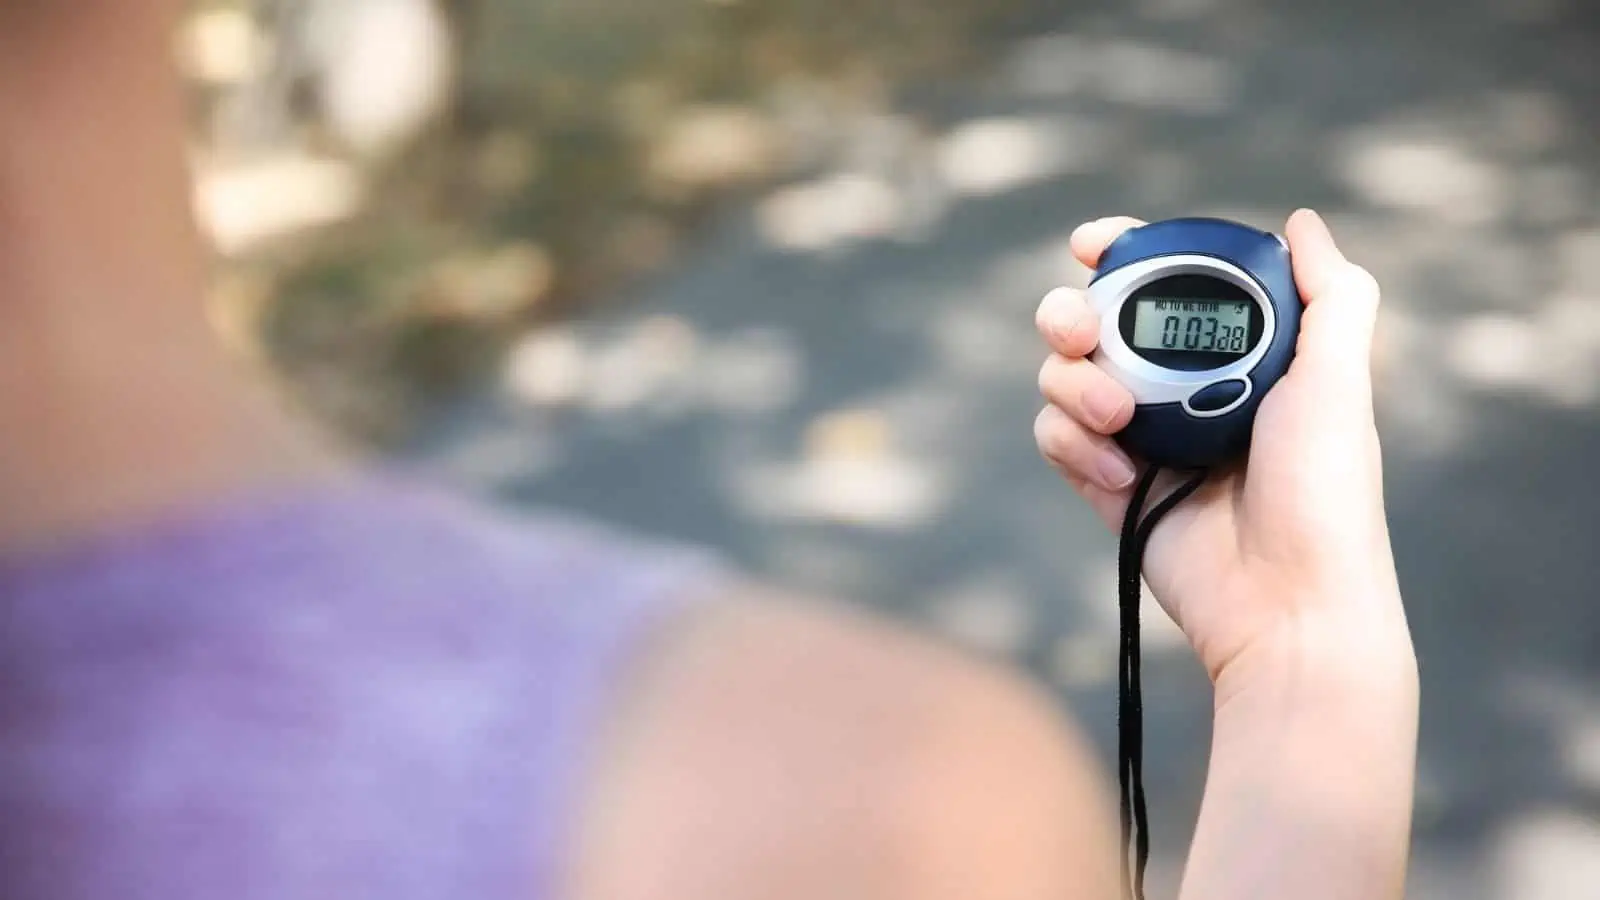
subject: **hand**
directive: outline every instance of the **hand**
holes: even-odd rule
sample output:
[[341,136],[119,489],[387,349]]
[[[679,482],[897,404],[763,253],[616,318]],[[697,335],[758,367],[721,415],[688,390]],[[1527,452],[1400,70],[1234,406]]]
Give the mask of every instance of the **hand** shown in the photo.
[[[1376,661],[1406,663],[1411,651],[1394,569],[1383,505],[1381,457],[1372,404],[1371,353],[1380,292],[1373,276],[1345,259],[1320,216],[1301,210],[1286,227],[1297,283],[1307,303],[1295,362],[1260,405],[1248,464],[1217,475],[1159,525],[1146,551],[1145,576],[1156,598],[1182,629],[1220,690],[1230,673],[1271,660],[1301,672],[1307,663],[1336,666],[1341,673],[1377,675]],[[1081,292],[1060,288],[1045,299],[1038,312],[1038,325],[1053,352],[1040,373],[1040,387],[1049,404],[1035,423],[1039,449],[1114,530],[1120,528],[1137,467],[1111,439],[1133,416],[1133,396],[1087,359],[1098,343],[1101,323]],[[1118,218],[1089,223],[1074,232],[1071,247],[1081,262],[1094,268],[1106,246],[1137,220]]]

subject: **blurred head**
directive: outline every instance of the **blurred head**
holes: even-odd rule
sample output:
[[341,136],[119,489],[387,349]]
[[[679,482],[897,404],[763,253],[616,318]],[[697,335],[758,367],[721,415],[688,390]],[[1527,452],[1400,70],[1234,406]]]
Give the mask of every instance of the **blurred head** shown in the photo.
[[[88,273],[65,260],[73,244],[96,247],[100,269],[108,276],[124,262],[122,249],[151,255],[151,261],[170,270],[187,262],[185,245],[192,239],[185,149],[186,117],[184,93],[172,52],[174,27],[184,3],[175,0],[0,0],[0,255],[0,283],[32,272],[36,279]],[[7,303],[18,303],[22,285],[9,284]],[[162,291],[175,291],[169,270]],[[60,284],[52,293],[59,297],[70,292]],[[42,293],[43,284],[31,283],[32,293]]]
[[138,20],[173,20],[187,4],[188,0],[78,0],[68,3],[57,0],[8,0],[0,9],[0,19],[12,23],[26,23],[58,25],[70,22],[114,22],[122,24]]
[[179,0],[0,0],[0,360],[0,428],[9,436],[0,463],[0,543],[38,540],[128,518],[299,466],[298,435],[223,353],[205,315],[208,251],[195,225],[187,150],[186,94],[174,56],[174,30],[185,4]]
[[5,0],[0,6],[0,44],[8,49],[7,62],[17,61],[20,53],[22,59],[36,60],[60,51],[86,52],[135,43],[143,45],[146,53],[160,53],[160,47],[150,39],[155,38],[163,45],[167,43],[163,35],[172,28],[185,5],[184,0],[33,0]]
[[[0,0],[0,96],[16,98],[0,104],[0,129],[21,115],[35,119],[34,128],[60,124],[72,115],[84,120],[111,111],[119,125],[156,120],[155,125],[170,127],[175,114],[181,118],[181,93],[173,51],[173,34],[183,2],[177,0]],[[135,104],[119,115],[113,111],[119,104]],[[15,139],[17,133],[0,131],[0,137]]]

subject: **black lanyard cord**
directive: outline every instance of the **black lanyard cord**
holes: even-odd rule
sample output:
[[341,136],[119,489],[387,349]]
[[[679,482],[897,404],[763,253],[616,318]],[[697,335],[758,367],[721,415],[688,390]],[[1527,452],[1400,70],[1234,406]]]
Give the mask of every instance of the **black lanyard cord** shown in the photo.
[[1119,775],[1123,857],[1122,864],[1124,896],[1136,900],[1144,899],[1144,884],[1150,849],[1148,815],[1143,779],[1143,721],[1141,663],[1141,635],[1142,565],[1146,546],[1159,521],[1203,486],[1208,473],[1198,471],[1146,514],[1144,510],[1160,473],[1159,467],[1150,467],[1137,482],[1124,520],[1119,551],[1120,664],[1119,671]]

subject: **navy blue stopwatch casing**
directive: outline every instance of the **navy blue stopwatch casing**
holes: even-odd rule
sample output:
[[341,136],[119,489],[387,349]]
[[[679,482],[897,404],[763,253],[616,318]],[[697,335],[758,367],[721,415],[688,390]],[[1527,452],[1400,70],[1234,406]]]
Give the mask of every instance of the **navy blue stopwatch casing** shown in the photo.
[[1101,342],[1093,360],[1134,394],[1137,405],[1131,423],[1115,438],[1129,453],[1152,464],[1179,469],[1210,468],[1242,458],[1248,451],[1256,412],[1263,397],[1288,370],[1297,346],[1302,306],[1286,244],[1274,234],[1222,219],[1186,218],[1156,222],[1127,231],[1106,248],[1088,291],[1090,300],[1102,317]]

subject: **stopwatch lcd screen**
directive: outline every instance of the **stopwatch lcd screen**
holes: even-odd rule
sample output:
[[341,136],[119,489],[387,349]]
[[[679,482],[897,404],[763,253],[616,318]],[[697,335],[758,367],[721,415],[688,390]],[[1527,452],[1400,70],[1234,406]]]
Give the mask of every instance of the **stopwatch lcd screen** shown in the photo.
[[1261,340],[1266,326],[1262,306],[1243,288],[1227,280],[1206,275],[1186,274],[1157,279],[1134,292],[1123,305],[1119,323],[1124,340],[1135,353],[1156,364],[1171,369],[1198,371],[1225,367],[1250,353]]
[[1138,349],[1228,353],[1241,356],[1249,350],[1251,300],[1233,302],[1177,297],[1159,296],[1138,300],[1132,345]]

